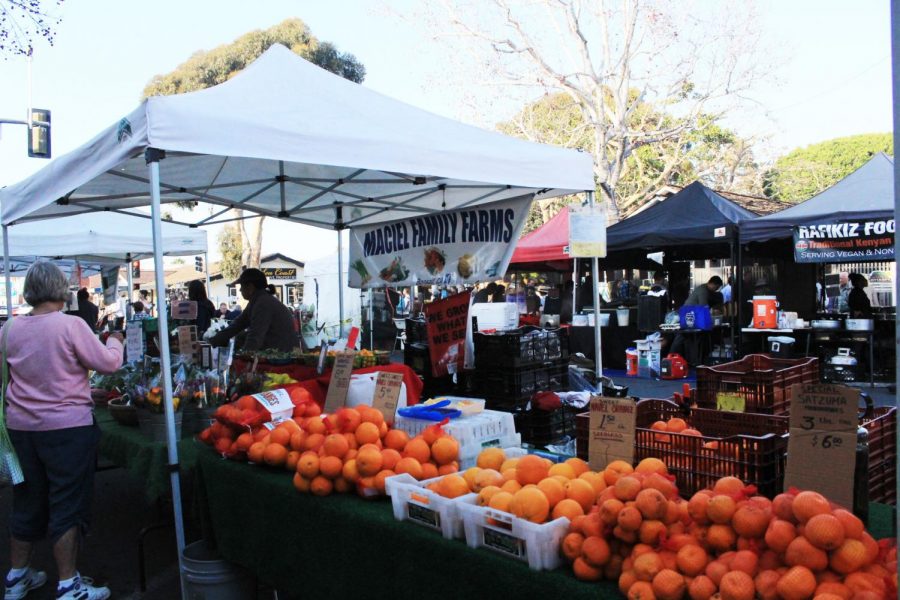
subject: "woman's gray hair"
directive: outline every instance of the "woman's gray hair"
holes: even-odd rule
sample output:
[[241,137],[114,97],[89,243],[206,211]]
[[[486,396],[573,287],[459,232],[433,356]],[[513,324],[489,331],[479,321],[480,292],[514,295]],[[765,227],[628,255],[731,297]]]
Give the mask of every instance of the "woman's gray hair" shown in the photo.
[[66,301],[68,297],[69,282],[61,269],[51,262],[44,260],[40,260],[31,265],[26,274],[24,286],[24,297],[26,302],[33,307],[46,302]]

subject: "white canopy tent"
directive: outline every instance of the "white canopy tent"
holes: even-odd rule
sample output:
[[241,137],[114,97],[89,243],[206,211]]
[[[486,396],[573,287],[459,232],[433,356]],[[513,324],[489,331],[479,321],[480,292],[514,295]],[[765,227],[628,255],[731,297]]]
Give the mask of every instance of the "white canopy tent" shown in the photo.
[[[318,339],[327,339],[333,336],[333,332],[339,330],[339,323],[347,314],[352,321],[352,325],[361,326],[361,305],[359,291],[348,287],[347,267],[343,266],[342,272],[338,274],[337,263],[337,253],[317,259],[305,261],[303,274],[304,278],[303,304],[316,306],[316,322],[324,328]],[[342,313],[338,306],[330,304],[329,299],[342,295],[346,298]],[[343,251],[347,251],[346,246]]]
[[[222,208],[196,225],[229,221],[224,213],[234,208],[335,230],[483,204],[514,197],[544,198],[593,191],[592,158],[585,153],[531,143],[452,121],[390,98],[318,68],[280,46],[273,46],[242,72],[223,84],[201,91],[176,96],[153,97],[80,148],[58,158],[24,181],[0,190],[3,227],[38,219],[98,211],[120,211],[151,204],[158,291],[163,289],[161,203],[200,200]],[[179,494],[171,381],[164,377],[174,509],[179,556],[184,543]],[[163,373],[168,371],[168,338],[161,335]],[[160,328],[168,328],[166,316],[160,313]]]

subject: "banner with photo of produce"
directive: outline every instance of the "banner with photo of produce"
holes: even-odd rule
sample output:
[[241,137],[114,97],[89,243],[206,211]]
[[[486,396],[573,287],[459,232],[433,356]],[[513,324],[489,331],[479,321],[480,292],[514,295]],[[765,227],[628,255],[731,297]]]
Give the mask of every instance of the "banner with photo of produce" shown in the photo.
[[376,288],[389,286],[432,285],[461,285],[495,280],[503,277],[524,224],[531,202],[531,195],[470,208],[424,215],[377,225],[350,229],[349,286],[353,288]]
[[795,226],[793,232],[795,263],[837,263],[894,260],[895,219],[882,219],[880,220],[857,220],[840,223],[818,224]]

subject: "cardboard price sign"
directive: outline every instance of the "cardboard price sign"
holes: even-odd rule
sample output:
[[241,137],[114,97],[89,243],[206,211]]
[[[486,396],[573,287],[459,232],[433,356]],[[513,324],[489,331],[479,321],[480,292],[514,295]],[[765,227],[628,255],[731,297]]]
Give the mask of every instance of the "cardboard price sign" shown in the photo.
[[397,408],[403,381],[403,374],[381,371],[377,376],[373,402],[373,407],[381,412],[386,422],[392,424],[395,420],[395,413]]
[[177,329],[177,336],[179,347],[179,354],[183,356],[191,362],[193,362],[193,358],[199,347],[198,341],[197,330],[196,326],[179,326]]
[[144,342],[142,325],[140,321],[131,321],[126,324],[126,350],[128,361],[131,362],[143,359],[144,351]]
[[336,356],[326,397],[324,412],[330,414],[334,412],[345,405],[349,389],[350,381],[356,352],[351,350],[350,351],[340,352]]
[[717,405],[717,410],[736,412],[745,412],[745,407],[746,405],[745,398],[739,394],[731,393],[718,393],[716,397]]
[[859,391],[848,387],[830,384],[801,384],[793,386],[792,392],[788,452],[785,479],[785,489],[792,487],[819,492],[832,501],[852,510],[857,438]]
[[171,313],[173,319],[182,320],[196,320],[198,311],[198,303],[195,301],[179,301],[172,305]]
[[633,465],[634,453],[636,407],[634,401],[629,399],[595,396],[590,399],[589,464],[592,470],[599,471],[615,460],[622,460]]

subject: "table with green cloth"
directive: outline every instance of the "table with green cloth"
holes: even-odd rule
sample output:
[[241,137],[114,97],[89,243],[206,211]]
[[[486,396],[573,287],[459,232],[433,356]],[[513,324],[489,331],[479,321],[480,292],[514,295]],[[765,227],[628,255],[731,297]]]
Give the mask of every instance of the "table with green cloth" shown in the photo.
[[[106,408],[98,407],[93,410],[102,433],[99,445],[99,452],[102,457],[125,469],[144,483],[147,500],[153,501],[170,493],[171,486],[169,474],[166,443],[151,441],[141,433],[138,427],[122,425],[115,420]],[[178,444],[179,463],[182,472],[188,471],[194,468],[198,451],[202,445],[185,429]]]
[[[497,594],[517,598],[621,598],[614,582],[587,583],[576,580],[567,566],[554,571],[531,571],[526,563],[483,549],[471,549],[461,540],[445,540],[439,533],[409,522],[395,521],[389,499],[364,500],[354,495],[313,496],[296,491],[289,473],[225,460],[211,451],[199,451],[197,458],[198,501],[204,518],[204,534],[213,540],[224,558],[250,569],[265,583],[292,596],[315,597],[352,597],[357,595],[398,598],[447,597],[484,597]],[[870,529],[879,538],[891,532],[892,508],[873,504]]]

